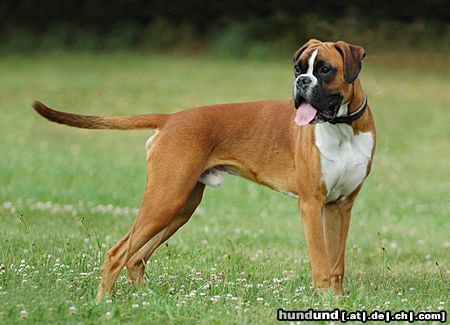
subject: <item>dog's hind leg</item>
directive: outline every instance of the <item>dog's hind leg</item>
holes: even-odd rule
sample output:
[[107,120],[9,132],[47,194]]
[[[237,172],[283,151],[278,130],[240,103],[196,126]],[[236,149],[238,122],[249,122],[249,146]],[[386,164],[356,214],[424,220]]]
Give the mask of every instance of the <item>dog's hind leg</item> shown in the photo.
[[149,241],[137,252],[129,259],[126,265],[128,270],[129,277],[135,286],[140,286],[142,284],[146,263],[156,249],[168,239],[181,227],[188,221],[201,201],[205,185],[198,182],[194,189],[189,196],[189,197],[182,209],[177,213],[175,217],[167,227],[162,230]]
[[205,152],[191,147],[180,155],[177,150],[180,141],[174,143],[175,137],[167,137],[164,145],[155,146],[148,160],[147,184],[139,215],[129,233],[107,253],[103,267],[102,276],[97,295],[97,302],[101,301],[105,293],[110,294],[116,281],[117,277],[130,258],[155,236],[165,228],[169,226],[178,213],[184,207],[196,185],[205,165],[207,157]]

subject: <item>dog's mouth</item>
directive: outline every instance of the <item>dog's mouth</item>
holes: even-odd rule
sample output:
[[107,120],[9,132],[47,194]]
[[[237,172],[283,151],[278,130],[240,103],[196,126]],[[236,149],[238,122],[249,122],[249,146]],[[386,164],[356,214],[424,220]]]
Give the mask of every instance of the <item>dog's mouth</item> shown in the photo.
[[297,96],[295,100],[295,106],[297,110],[295,121],[297,125],[301,126],[314,123],[317,122],[318,117],[318,113],[317,109],[313,107],[310,103],[307,102],[305,98],[301,96]]
[[318,109],[315,107],[303,97],[299,94],[295,99],[295,107],[297,110],[295,121],[297,125],[302,126],[309,124],[314,124],[320,122],[330,122],[334,120],[339,110],[340,104],[340,100],[332,100],[329,105],[327,109]]

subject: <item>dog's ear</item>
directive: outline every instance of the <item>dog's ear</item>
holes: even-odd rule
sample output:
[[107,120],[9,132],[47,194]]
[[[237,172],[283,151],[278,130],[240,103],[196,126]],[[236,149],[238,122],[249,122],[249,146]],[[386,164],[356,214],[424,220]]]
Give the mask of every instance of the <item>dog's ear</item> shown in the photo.
[[309,46],[317,43],[321,43],[321,41],[316,39],[311,39],[301,47],[295,53],[293,57],[293,61],[296,62],[301,55]]
[[334,44],[336,48],[343,58],[344,66],[344,75],[346,82],[351,84],[356,80],[361,70],[362,65],[361,63],[365,56],[365,52],[363,48],[359,46],[353,45],[347,43],[342,41],[339,41]]

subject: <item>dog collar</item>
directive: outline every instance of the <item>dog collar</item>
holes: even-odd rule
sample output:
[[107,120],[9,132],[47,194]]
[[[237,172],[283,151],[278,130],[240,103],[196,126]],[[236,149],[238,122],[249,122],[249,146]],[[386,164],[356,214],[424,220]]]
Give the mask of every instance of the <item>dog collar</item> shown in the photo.
[[328,122],[332,124],[343,123],[350,123],[356,120],[362,116],[366,110],[367,106],[367,95],[366,95],[362,104],[356,111],[351,113],[344,116],[337,116]]

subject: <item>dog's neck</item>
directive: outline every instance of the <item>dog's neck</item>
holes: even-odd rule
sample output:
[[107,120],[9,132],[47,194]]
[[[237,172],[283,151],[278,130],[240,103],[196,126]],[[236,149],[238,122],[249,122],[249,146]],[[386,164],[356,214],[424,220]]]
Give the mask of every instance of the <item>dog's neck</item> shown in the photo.
[[356,112],[356,111],[360,110],[365,106],[363,114],[355,120],[351,122],[327,123],[319,124],[319,128],[321,129],[325,128],[332,132],[340,134],[349,140],[351,135],[357,135],[360,133],[369,131],[373,123],[371,113],[366,101],[367,99],[366,95],[362,88],[360,81],[356,80],[352,87],[352,93],[348,101],[341,105],[337,114],[338,117],[346,116]]
[[[365,92],[362,87],[361,83],[358,78],[353,84],[353,88],[352,95],[347,105],[347,114],[350,114],[358,110],[364,102],[367,96]],[[353,128],[353,132],[355,135],[368,130],[369,129],[371,116],[370,109],[368,106],[363,115],[356,120],[350,123],[351,127]]]

